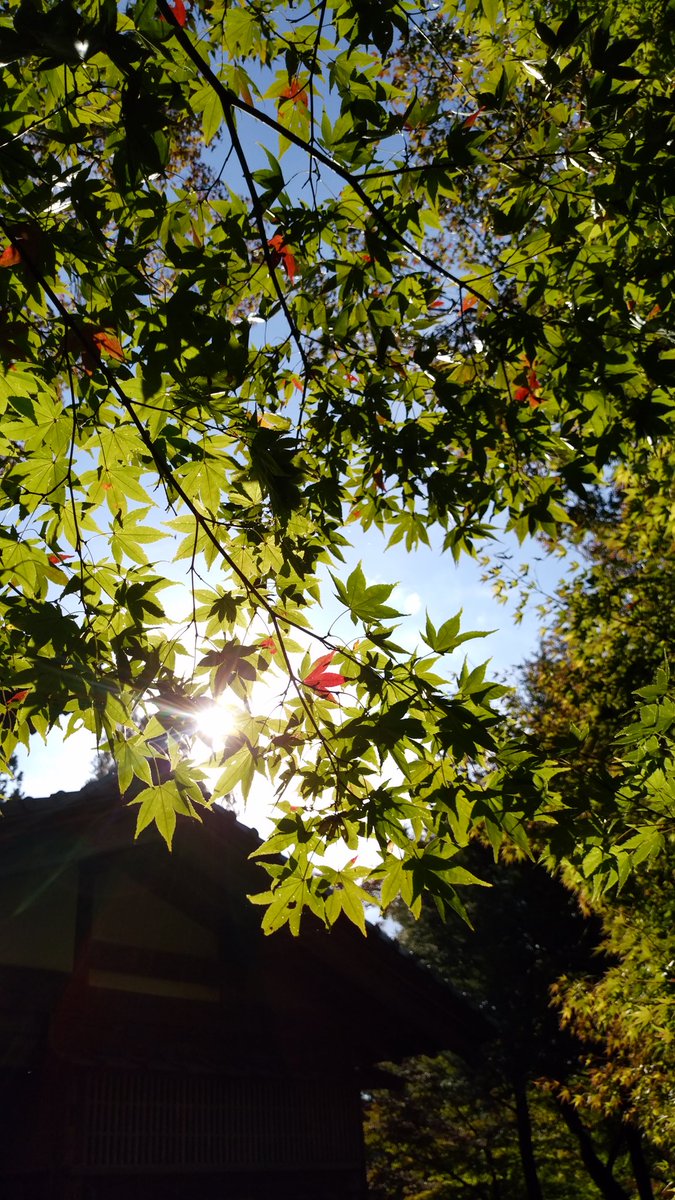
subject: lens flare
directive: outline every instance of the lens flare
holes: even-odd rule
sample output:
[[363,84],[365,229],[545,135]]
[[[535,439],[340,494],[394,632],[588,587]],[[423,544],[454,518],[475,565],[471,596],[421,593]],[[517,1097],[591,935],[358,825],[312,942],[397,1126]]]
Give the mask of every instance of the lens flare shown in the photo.
[[196,737],[212,752],[216,752],[222,748],[232,734],[236,718],[235,711],[231,705],[214,701],[205,705],[198,713],[196,719]]

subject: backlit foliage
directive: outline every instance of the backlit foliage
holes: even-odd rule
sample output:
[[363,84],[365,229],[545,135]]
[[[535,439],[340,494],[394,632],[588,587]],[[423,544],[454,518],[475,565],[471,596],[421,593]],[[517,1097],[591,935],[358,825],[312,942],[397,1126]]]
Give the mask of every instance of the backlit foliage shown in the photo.
[[[407,1],[310,3],[137,0],[6,0],[0,6],[2,138],[0,149],[1,552],[4,763],[34,733],[89,728],[116,758],[122,788],[138,807],[138,831],[154,821],[170,845],[178,816],[199,817],[203,771],[188,754],[193,718],[206,697],[228,693],[242,705],[213,798],[270,781],[280,797],[279,822],[266,850],[288,855],[271,863],[265,927],[298,926],[305,905],[330,924],[342,910],[358,923],[376,882],[384,905],[399,893],[415,909],[424,890],[460,909],[456,886],[471,881],[452,860],[477,826],[526,846],[531,819],[565,817],[552,782],[558,769],[503,735],[498,688],[478,669],[452,678],[442,660],[466,638],[452,614],[439,630],[428,624],[423,654],[398,648],[389,587],[340,570],[350,521],[414,548],[436,522],[455,558],[485,540],[496,516],[518,532],[559,536],[589,487],[603,483],[608,464],[671,429],[673,168],[669,60],[642,29],[621,31],[572,9],[535,21],[530,5],[467,0],[431,15]],[[317,609],[319,571],[328,567],[355,633],[348,642],[326,632]],[[321,862],[327,844],[342,840],[355,851],[359,834],[375,838],[381,866],[334,869]],[[162,598],[177,570],[190,577],[189,601],[179,616]],[[429,90],[404,65],[421,39],[430,49]],[[667,8],[656,27],[662,50],[671,35]],[[272,706],[255,687],[264,678],[280,697]],[[200,165],[195,147],[196,125],[210,158]],[[438,90],[450,54],[452,88]]]

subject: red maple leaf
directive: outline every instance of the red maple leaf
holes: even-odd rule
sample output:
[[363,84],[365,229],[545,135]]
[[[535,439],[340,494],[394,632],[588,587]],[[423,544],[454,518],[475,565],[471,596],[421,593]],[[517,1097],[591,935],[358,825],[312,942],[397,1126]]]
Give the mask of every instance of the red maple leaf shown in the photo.
[[277,653],[278,649],[275,639],[270,636],[261,641],[260,648],[266,649],[273,655]]
[[270,258],[274,267],[282,263],[290,281],[293,282],[296,274],[296,260],[290,248],[287,244],[282,234],[276,234],[267,241],[271,251]]
[[293,78],[285,89],[284,88],[280,95],[279,107],[285,100],[289,100],[295,103],[299,103],[308,108],[308,97],[305,88],[300,85],[297,78]]
[[13,703],[22,703],[26,699],[29,694],[30,689],[20,689],[13,694],[6,702],[6,706]]
[[118,339],[113,333],[100,327],[84,326],[81,331],[71,330],[68,335],[67,344],[68,350],[72,353],[80,356],[85,373],[90,377],[96,368],[100,364],[102,352],[119,362],[125,362],[124,352]]
[[72,554],[62,553],[53,553],[48,556],[48,560],[51,564],[55,565],[59,563],[65,562],[67,560],[72,558],[74,556]]
[[477,304],[478,300],[477,296],[473,294],[467,294],[463,300],[461,306],[461,312],[464,313],[473,307]]
[[328,696],[328,689],[338,688],[344,685],[346,681],[344,676],[335,672],[327,672],[326,668],[334,657],[336,651],[332,651],[318,659],[302,682],[322,696]]
[[9,244],[4,250],[0,256],[0,267],[13,267],[17,265],[21,262],[21,256],[17,248],[13,244]]
[[[170,11],[178,25],[182,27],[186,24],[187,14],[184,2],[184,0],[174,0],[174,2],[169,4]],[[160,20],[164,21],[165,17],[160,13]]]
[[0,267],[13,267],[21,264],[25,259],[20,250],[25,248],[25,254],[30,263],[35,263],[39,255],[39,248],[38,244],[40,232],[37,226],[30,224],[23,224],[9,227],[8,232],[13,241],[5,248],[0,256]]
[[534,369],[532,368],[527,372],[526,385],[517,388],[514,392],[514,399],[519,402],[523,402],[528,401],[531,407],[536,407],[540,405],[542,401],[538,396],[537,392],[541,386]]
[[105,353],[114,359],[121,362],[125,361],[125,356],[119,341],[112,333],[103,329],[94,329],[91,334],[91,339],[98,350]]

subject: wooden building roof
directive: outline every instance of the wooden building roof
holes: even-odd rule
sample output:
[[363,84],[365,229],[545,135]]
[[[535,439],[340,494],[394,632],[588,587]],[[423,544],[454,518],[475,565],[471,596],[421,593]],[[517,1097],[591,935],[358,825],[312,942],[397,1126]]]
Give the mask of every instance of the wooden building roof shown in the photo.
[[[245,897],[264,888],[266,875],[249,855],[260,844],[257,834],[221,807],[205,812],[203,824],[185,821],[179,828],[171,854],[153,831],[147,830],[134,842],[135,811],[120,801],[115,783],[95,781],[80,792],[9,802],[0,819],[0,967],[15,968],[15,989],[21,973],[39,971],[56,991],[64,975],[72,975],[74,990],[86,979],[91,1010],[92,995],[108,1007],[109,992],[115,992],[119,1024],[134,1010],[125,1033],[89,1015],[83,1024],[80,1004],[65,1005],[52,1033],[64,1053],[137,1063],[158,1057],[208,1068],[248,1069],[273,1060],[283,1069],[308,1057],[350,1069],[447,1049],[471,1058],[482,1033],[482,1022],[471,1006],[373,926],[365,937],[344,919],[329,931],[308,920],[296,939],[286,929],[266,938],[259,930],[260,912]],[[0,1007],[11,1024],[12,1003],[10,973],[0,985]],[[176,1010],[189,1008],[201,1016],[187,1021],[183,1037],[176,1039]],[[175,1031],[170,1043],[160,1034],[163,1020]]]

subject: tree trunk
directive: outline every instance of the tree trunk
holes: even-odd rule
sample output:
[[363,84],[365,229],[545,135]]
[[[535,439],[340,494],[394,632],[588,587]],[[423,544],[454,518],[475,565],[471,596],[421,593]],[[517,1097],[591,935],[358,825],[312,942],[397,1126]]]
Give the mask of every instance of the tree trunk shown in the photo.
[[615,1179],[611,1171],[602,1161],[597,1154],[590,1135],[580,1118],[576,1109],[571,1103],[558,1099],[557,1104],[563,1118],[578,1142],[582,1159],[590,1177],[602,1194],[605,1200],[630,1200],[627,1193]]
[[532,1130],[527,1095],[527,1085],[525,1080],[519,1080],[514,1083],[514,1090],[519,1147],[526,1189],[527,1200],[543,1200],[541,1188],[538,1176],[532,1141]]
[[644,1155],[640,1130],[633,1126],[628,1125],[626,1129],[626,1138],[634,1177],[640,1200],[654,1200],[650,1171]]

